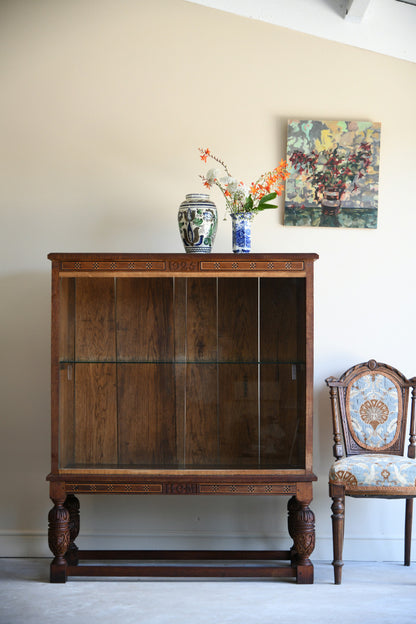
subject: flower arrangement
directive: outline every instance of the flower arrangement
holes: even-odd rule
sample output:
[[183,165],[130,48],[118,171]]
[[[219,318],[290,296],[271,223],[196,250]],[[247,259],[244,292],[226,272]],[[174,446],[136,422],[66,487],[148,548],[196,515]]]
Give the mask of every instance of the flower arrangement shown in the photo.
[[357,180],[362,178],[370,166],[372,154],[371,145],[366,142],[362,142],[355,153],[339,146],[329,150],[324,150],[318,153],[315,149],[308,154],[296,149],[289,158],[291,164],[299,174],[306,173],[306,178],[315,187],[315,197],[317,201],[324,190],[331,190],[338,193],[341,200],[349,184],[353,183],[352,193],[358,190]]
[[199,148],[200,156],[201,160],[206,163],[208,158],[212,159],[221,166],[225,175],[221,175],[221,170],[215,167],[208,170],[207,175],[200,175],[205,187],[209,189],[214,185],[218,187],[224,196],[227,208],[230,214],[255,213],[268,209],[277,208],[277,205],[269,202],[281,195],[284,189],[284,182],[289,176],[286,161],[282,160],[278,167],[262,175],[253,183],[247,188],[243,182],[239,182],[231,174],[223,161],[211,153],[210,149],[205,149]]

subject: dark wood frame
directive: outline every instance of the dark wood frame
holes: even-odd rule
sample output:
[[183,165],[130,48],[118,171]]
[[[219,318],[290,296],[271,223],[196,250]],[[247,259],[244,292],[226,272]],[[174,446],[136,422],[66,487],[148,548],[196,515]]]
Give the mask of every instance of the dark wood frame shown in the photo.
[[[87,254],[53,253],[48,256],[52,263],[52,456],[51,471],[47,478],[50,483],[50,496],[54,504],[49,514],[49,544],[54,556],[51,566],[51,582],[65,582],[68,576],[168,576],[295,577],[298,583],[313,583],[313,567],[310,558],[315,542],[314,515],[309,506],[312,499],[312,485],[316,478],[312,470],[313,298],[313,264],[317,254],[252,254],[245,256],[230,254],[213,254],[197,256],[189,254]],[[198,469],[156,468],[152,469],[91,467],[61,467],[59,458],[61,439],[66,433],[59,430],[61,313],[60,309],[60,280],[66,278],[106,278],[141,277],[150,275],[156,277],[258,277],[301,278],[305,280],[305,397],[301,415],[304,422],[304,467],[269,468],[252,466]],[[79,494],[97,494],[102,493],[188,495],[288,495],[288,528],[293,544],[289,551],[79,551],[75,544],[79,529]],[[136,565],[82,565],[81,560],[101,560],[136,561]],[[176,560],[176,565],[147,566],[142,562],[149,560]],[[187,560],[211,561],[211,565],[183,564]],[[232,565],[217,565],[219,560],[233,561]],[[276,564],[281,560],[288,560],[286,564]],[[267,562],[259,566],[258,559]]]

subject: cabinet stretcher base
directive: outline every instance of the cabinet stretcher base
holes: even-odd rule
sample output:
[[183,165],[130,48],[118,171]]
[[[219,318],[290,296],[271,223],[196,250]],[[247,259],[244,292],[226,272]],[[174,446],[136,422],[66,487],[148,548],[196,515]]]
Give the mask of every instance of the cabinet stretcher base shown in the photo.
[[[157,577],[176,578],[180,577],[221,578],[295,578],[298,583],[313,583],[313,564],[297,565],[296,560],[291,551],[262,551],[254,550],[242,551],[220,550],[159,551],[149,550],[78,550],[76,561],[72,560],[61,566],[51,565],[51,583],[64,583],[70,576],[95,577]],[[121,564],[127,560],[130,564]]]

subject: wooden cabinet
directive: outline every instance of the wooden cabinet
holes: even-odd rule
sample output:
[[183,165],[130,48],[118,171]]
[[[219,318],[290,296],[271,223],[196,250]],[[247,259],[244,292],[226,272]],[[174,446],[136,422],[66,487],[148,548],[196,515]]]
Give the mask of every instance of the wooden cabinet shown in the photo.
[[[200,256],[180,254],[53,254],[48,255],[52,263],[52,467],[48,477],[53,507],[49,515],[49,545],[55,557],[51,565],[51,582],[65,582],[68,575],[79,575],[292,576],[304,583],[313,582],[313,567],[309,558],[314,546],[314,516],[309,507],[315,477],[312,470],[313,289],[313,254],[209,254]],[[139,551],[79,551],[75,544],[79,523],[79,494],[107,494],[288,495],[288,529],[293,542],[289,551],[240,552],[202,551],[161,552]],[[228,566],[183,564],[186,559],[222,560],[234,561]],[[148,558],[182,560],[181,565],[146,566],[143,562]],[[93,565],[87,560],[113,559],[130,561],[129,565]],[[256,559],[256,566],[242,562]]]

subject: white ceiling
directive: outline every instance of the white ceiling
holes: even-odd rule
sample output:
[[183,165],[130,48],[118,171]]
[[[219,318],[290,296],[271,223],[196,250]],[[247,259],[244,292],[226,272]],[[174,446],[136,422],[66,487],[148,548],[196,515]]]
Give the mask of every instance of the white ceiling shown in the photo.
[[[416,0],[208,0],[186,0],[194,3],[236,14],[242,16],[267,22],[326,39],[406,60],[416,63]],[[345,12],[350,7],[349,15]]]

